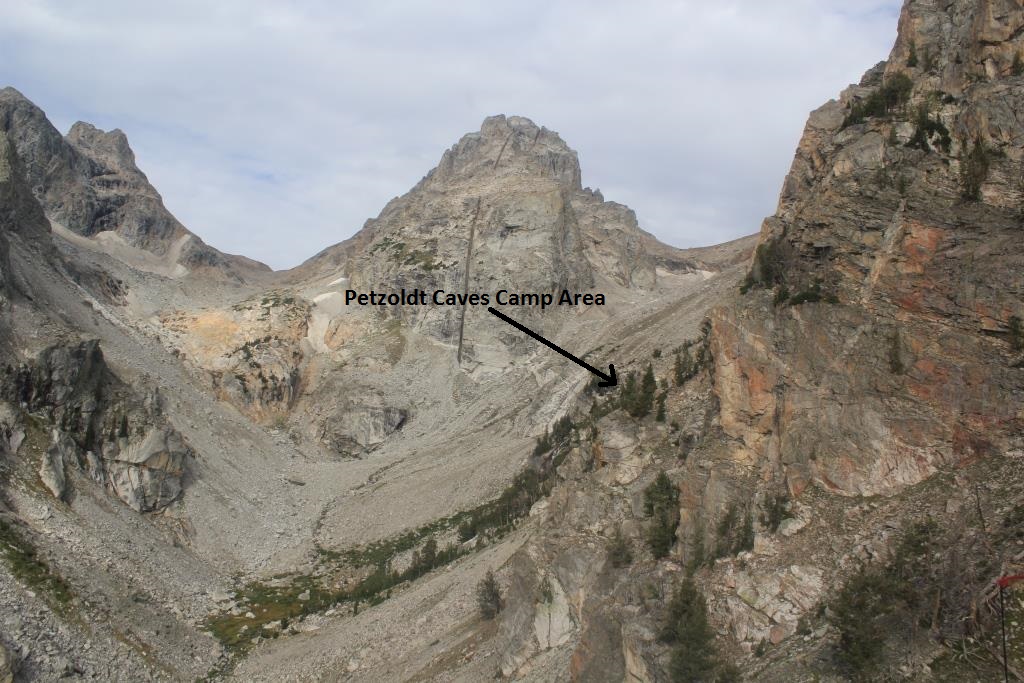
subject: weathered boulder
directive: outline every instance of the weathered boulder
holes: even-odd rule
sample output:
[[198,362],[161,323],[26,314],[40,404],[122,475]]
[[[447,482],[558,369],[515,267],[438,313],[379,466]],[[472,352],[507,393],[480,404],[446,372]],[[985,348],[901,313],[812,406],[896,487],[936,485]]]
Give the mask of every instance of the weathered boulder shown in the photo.
[[103,459],[111,487],[121,500],[137,511],[146,512],[161,509],[177,498],[181,491],[181,479],[190,450],[176,431],[166,428],[150,427],[141,440],[131,441],[121,439],[127,443],[109,452],[105,450]]

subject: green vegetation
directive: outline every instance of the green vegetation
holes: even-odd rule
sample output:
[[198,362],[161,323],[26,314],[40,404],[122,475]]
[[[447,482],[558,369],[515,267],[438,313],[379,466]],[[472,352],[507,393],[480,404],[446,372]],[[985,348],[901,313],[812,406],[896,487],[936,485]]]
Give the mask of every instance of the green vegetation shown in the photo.
[[15,578],[28,588],[39,593],[51,608],[62,614],[67,614],[74,596],[70,587],[63,578],[51,570],[46,561],[39,556],[34,546],[22,537],[13,526],[0,519],[0,552]]
[[940,121],[931,119],[927,108],[922,105],[918,110],[915,122],[915,133],[907,143],[906,147],[919,149],[926,152],[931,151],[931,141],[933,137],[938,137],[934,144],[944,152],[948,153],[952,142],[949,130]]
[[556,421],[550,434],[549,434],[546,428],[543,435],[538,438],[533,453],[535,457],[541,456],[551,451],[556,444],[561,444],[570,436],[574,426],[570,416],[566,415]]
[[1024,74],[1024,61],[1020,52],[1019,51],[1015,53],[1013,61],[1011,65],[1011,75],[1016,77]]
[[717,529],[717,539],[715,547],[715,558],[725,557],[753,549],[754,541],[753,520],[749,507],[741,514],[739,506],[733,502],[727,509],[726,513],[719,522]]
[[434,255],[430,249],[436,252],[436,240],[429,240],[427,244],[428,250],[409,249],[406,243],[394,240],[390,237],[386,236],[372,246],[369,251],[370,255],[380,252],[386,252],[390,260],[396,263],[409,266],[416,266],[421,270],[428,272],[446,267],[443,263],[434,260]]
[[993,154],[979,137],[975,141],[971,150],[960,162],[960,177],[962,197],[967,200],[976,201],[981,198],[981,188],[988,176]]
[[843,128],[864,122],[867,118],[885,117],[903,107],[909,100],[913,86],[911,79],[904,73],[899,73],[894,75],[879,88],[873,92],[865,99],[854,102],[843,124]]
[[694,525],[693,536],[691,543],[690,554],[686,564],[687,575],[692,576],[707,560],[704,535],[704,525],[699,517]]
[[458,527],[458,536],[461,541],[466,541],[480,535],[484,535],[492,540],[503,536],[514,528],[515,522],[528,514],[531,507],[541,498],[549,494],[554,485],[554,472],[564,458],[566,451],[562,450],[552,461],[549,467],[540,472],[532,468],[528,468],[515,477],[512,483],[497,498],[461,515],[464,520]]
[[652,365],[649,363],[641,380],[638,382],[634,373],[628,373],[619,400],[619,405],[632,417],[640,419],[649,415],[654,405],[657,383],[653,371]]
[[655,419],[658,422],[664,423],[666,420],[666,405],[667,391],[663,391],[658,395],[656,403],[657,407]]
[[719,665],[713,644],[715,635],[709,624],[705,598],[690,578],[682,581],[673,594],[659,637],[661,641],[672,645],[669,674],[673,682],[690,682],[711,681]]
[[836,653],[837,662],[855,677],[869,677],[877,668],[888,638],[899,636],[901,631],[913,630],[920,624],[926,625],[937,616],[941,605],[932,580],[934,576],[934,563],[931,556],[937,544],[938,527],[932,519],[910,525],[897,546],[892,562],[883,567],[863,568],[847,580],[831,605],[831,622],[837,628],[840,637]]
[[488,570],[487,574],[480,582],[477,587],[477,603],[481,616],[485,619],[494,619],[501,610],[503,606],[503,602],[499,586],[492,570]]
[[675,533],[679,523],[678,494],[678,489],[664,471],[660,471],[654,481],[644,489],[644,511],[652,520],[648,529],[646,539],[654,557],[659,559],[667,556],[675,541]]
[[633,561],[633,554],[629,543],[621,531],[621,527],[617,527],[615,532],[610,539],[607,547],[608,557],[613,567],[620,568],[630,565]]
[[915,41],[911,41],[909,47],[909,53],[907,61],[907,67],[914,68],[918,66],[918,58]]
[[694,363],[692,357],[689,344],[684,344],[682,349],[676,353],[673,368],[673,374],[676,386],[681,386],[692,376]]
[[788,303],[792,306],[800,305],[806,303],[818,302],[822,300],[821,282],[816,282],[806,289],[791,296]]
[[773,533],[777,532],[782,522],[787,516],[789,500],[787,494],[776,494],[766,501],[765,510],[762,516],[762,524]]
[[[541,497],[550,493],[558,467],[568,452],[568,440],[573,428],[571,420],[567,417],[557,421],[549,436],[547,452],[554,451],[553,455],[520,473],[497,498],[473,508],[432,522],[394,537],[338,552],[317,547],[321,565],[330,571],[292,577],[276,585],[255,581],[239,589],[237,599],[243,613],[211,615],[206,624],[213,635],[229,648],[239,651],[248,649],[256,636],[276,637],[277,630],[263,628],[268,625],[324,611],[340,604],[351,604],[354,614],[364,605],[376,605],[388,598],[393,588],[416,579],[467,554],[471,550],[451,542],[441,549],[435,537],[456,529],[460,542],[479,537],[481,546],[508,533]],[[331,588],[326,576],[341,566],[352,570],[364,570],[356,584]],[[392,570],[392,563],[397,557],[412,550],[410,564],[402,571]]]
[[744,294],[754,288],[764,288],[771,287],[777,284],[783,284],[786,258],[784,238],[777,237],[757,245],[754,258],[754,262],[741,287],[740,293]]

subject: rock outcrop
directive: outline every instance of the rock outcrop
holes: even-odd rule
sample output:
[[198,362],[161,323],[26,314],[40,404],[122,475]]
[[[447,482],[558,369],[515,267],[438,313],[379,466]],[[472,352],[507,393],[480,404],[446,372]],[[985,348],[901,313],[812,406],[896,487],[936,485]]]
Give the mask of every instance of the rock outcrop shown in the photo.
[[1024,135],[1017,116],[1024,108],[1024,75],[1018,67],[1024,15],[1016,2],[955,2],[948,10],[908,1],[901,17],[899,37],[888,62],[869,71],[862,82],[811,115],[774,217],[766,219],[743,305],[713,313],[712,349],[723,430],[737,441],[735,459],[785,479],[792,494],[799,494],[810,482],[847,495],[891,494],[926,478],[942,467],[1020,448],[1022,385],[1011,321],[1024,316],[1020,216],[1024,167]]
[[182,479],[191,451],[182,438],[163,418],[158,390],[154,389],[142,396],[119,380],[108,368],[97,341],[73,345],[60,345],[46,348],[34,362],[7,368],[0,387],[0,399],[8,402],[6,432],[23,435],[18,439],[9,438],[12,453],[17,456],[25,432],[24,421],[43,419],[48,428],[49,440],[38,466],[39,477],[55,498],[65,498],[69,493],[68,471],[76,469],[107,489],[135,511],[148,512],[161,510],[176,499],[182,491]]

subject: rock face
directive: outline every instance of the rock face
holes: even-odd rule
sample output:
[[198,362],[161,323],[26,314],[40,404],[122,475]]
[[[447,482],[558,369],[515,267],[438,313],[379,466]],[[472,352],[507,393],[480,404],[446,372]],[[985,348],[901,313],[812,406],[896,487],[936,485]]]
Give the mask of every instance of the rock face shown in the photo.
[[253,417],[264,420],[282,415],[292,407],[300,392],[302,366],[306,355],[302,341],[307,337],[310,309],[309,303],[290,295],[269,291],[255,298],[237,303],[227,309],[167,312],[160,316],[160,321],[169,339],[185,357],[209,373],[213,387],[219,396],[231,402]]
[[[923,480],[939,468],[981,456],[1020,448],[1022,377],[1015,365],[1019,342],[1011,334],[1012,319],[1024,316],[1024,257],[1020,249],[1024,134],[1016,114],[1024,109],[1024,77],[1012,63],[1024,47],[1020,37],[1024,14],[1016,2],[954,2],[947,11],[923,2],[907,2],[901,16],[899,37],[889,60],[811,116],[783,189],[776,215],[766,220],[743,306],[714,312],[712,342],[722,428],[739,443],[734,458],[784,478],[795,495],[811,482],[843,494],[890,494]],[[877,103],[888,96],[893,105],[879,109]],[[793,304],[772,304],[787,297]]]
[[113,242],[112,252],[130,259],[134,249],[160,257],[167,265],[166,275],[179,276],[196,269],[237,279],[254,276],[269,269],[249,259],[225,255],[207,245],[181,225],[164,207],[160,196],[136,165],[134,155],[122,131],[103,132],[86,123],[76,123],[66,137],[60,135],[41,110],[13,88],[0,89],[0,131],[6,133],[22,161],[29,186],[50,219],[75,234]]
[[9,235],[17,235],[38,248],[49,249],[49,226],[39,204],[34,198],[25,179],[25,169],[7,135],[0,130],[0,314],[2,314],[6,302],[10,295],[10,272],[11,274]]
[[55,498],[65,498],[69,492],[68,470],[74,469],[84,473],[136,511],[149,512],[160,510],[176,499],[182,490],[181,480],[191,453],[181,436],[163,420],[159,396],[155,389],[143,397],[125,385],[108,369],[97,341],[91,341],[72,346],[53,346],[43,351],[35,362],[6,370],[0,394],[15,410],[8,410],[8,430],[13,434],[21,420],[17,415],[17,409],[33,415],[45,415],[48,423],[52,425],[50,443],[38,467],[40,477]]

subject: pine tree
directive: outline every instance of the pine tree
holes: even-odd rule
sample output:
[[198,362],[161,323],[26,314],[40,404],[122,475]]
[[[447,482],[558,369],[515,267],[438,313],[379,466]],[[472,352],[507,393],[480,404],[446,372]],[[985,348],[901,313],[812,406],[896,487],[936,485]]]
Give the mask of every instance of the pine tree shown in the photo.
[[647,541],[653,555],[657,560],[666,557],[669,553],[675,540],[675,530],[679,522],[671,511],[663,508],[659,508],[653,518],[647,533]]
[[706,601],[691,579],[684,579],[675,592],[668,608],[668,614],[660,635],[661,640],[674,645],[669,666],[669,671],[672,681],[691,682],[710,681],[716,666],[713,644],[714,634],[708,621]]
[[640,392],[640,413],[639,417],[643,417],[649,414],[653,406],[657,384],[652,366],[649,362],[641,383]]
[[482,617],[489,620],[494,619],[503,607],[503,603],[499,586],[492,570],[488,570],[487,574],[480,582],[477,587],[477,600],[479,609]]

